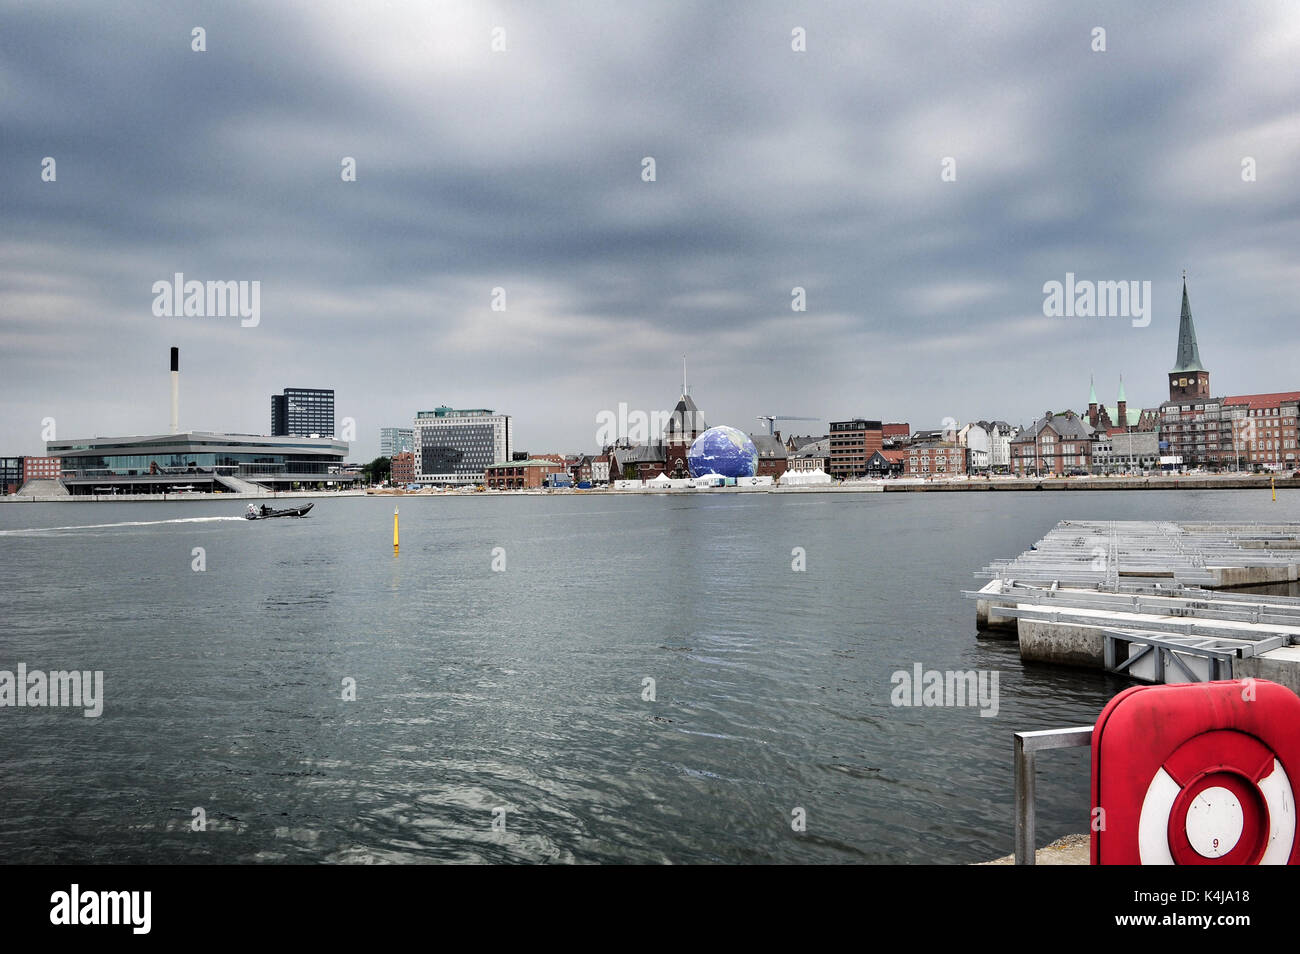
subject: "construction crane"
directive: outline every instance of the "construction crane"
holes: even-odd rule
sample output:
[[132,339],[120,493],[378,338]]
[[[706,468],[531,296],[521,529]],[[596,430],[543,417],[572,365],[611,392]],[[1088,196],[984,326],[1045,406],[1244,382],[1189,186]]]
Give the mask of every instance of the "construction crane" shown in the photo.
[[759,415],[756,419],[767,422],[768,436],[775,436],[775,422],[779,420],[784,421],[820,421],[820,418],[779,415]]

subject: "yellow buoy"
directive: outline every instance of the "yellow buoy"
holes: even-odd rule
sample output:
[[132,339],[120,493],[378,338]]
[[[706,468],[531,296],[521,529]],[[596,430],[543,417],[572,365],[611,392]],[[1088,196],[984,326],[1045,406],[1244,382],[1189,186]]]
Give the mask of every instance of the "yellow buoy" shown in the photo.
[[397,555],[399,548],[399,526],[398,509],[395,507],[394,516],[394,521],[393,544],[395,556]]
[[1272,499],[1275,503],[1276,499],[1276,495],[1275,476],[1271,476],[1270,480],[1272,492]]

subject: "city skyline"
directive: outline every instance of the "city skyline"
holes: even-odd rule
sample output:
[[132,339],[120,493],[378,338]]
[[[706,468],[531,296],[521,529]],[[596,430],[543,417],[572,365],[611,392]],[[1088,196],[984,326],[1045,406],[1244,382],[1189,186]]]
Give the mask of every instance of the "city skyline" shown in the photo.
[[[1080,408],[1091,377],[1109,404],[1122,373],[1132,407],[1154,407],[1173,358],[1183,268],[1187,269],[1202,348],[1228,394],[1290,389],[1298,228],[1292,175],[1300,156],[1294,113],[1300,81],[1288,67],[1300,15],[1284,5],[1185,6],[1176,18],[1110,3],[1064,15],[1003,4],[965,11],[747,8],[744,18],[697,5],[392,8],[371,21],[328,3],[263,10],[116,12],[110,29],[88,5],[6,11],[6,100],[0,195],[9,227],[0,286],[9,395],[0,435],[6,453],[42,453],[43,420],[53,417],[60,437],[165,432],[168,386],[156,356],[174,344],[187,355],[179,418],[183,429],[263,433],[268,395],[290,380],[337,391],[336,418],[355,420],[354,460],[378,455],[378,433],[438,404],[495,408],[514,417],[519,443],[530,450],[592,451],[601,410],[672,408],[681,354],[689,354],[693,394],[711,421],[760,433],[759,414],[881,418],[937,427],[945,417],[1030,422],[1045,409]],[[1065,280],[1150,283],[1149,319],[1045,317],[1044,286]],[[198,282],[257,282],[258,318],[157,316],[153,286],[179,273]],[[655,181],[643,181],[645,157],[655,158]]]

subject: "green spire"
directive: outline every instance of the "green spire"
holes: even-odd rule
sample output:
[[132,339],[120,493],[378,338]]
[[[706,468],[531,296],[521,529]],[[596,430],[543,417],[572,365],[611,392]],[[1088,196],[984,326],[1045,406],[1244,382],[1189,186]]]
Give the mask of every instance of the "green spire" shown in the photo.
[[1090,391],[1089,404],[1094,405],[1098,403],[1095,388],[1095,382],[1090,374]]
[[1172,373],[1204,371],[1200,359],[1197,339],[1190,308],[1186,282],[1184,277],[1177,356]]
[[1126,398],[1122,375],[1120,375],[1119,384],[1118,401],[1126,403]]

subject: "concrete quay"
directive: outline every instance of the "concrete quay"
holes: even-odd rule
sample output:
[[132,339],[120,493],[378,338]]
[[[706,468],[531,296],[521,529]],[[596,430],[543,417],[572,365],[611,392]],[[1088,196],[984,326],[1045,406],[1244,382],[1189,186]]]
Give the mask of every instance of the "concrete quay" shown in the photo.
[[993,578],[978,590],[964,593],[976,601],[977,626],[982,630],[1015,632],[1023,660],[1102,669],[1148,682],[1183,682],[1246,677],[1267,678],[1300,693],[1300,597],[1228,592],[1243,587],[1295,582],[1300,576],[1300,525],[1065,521],[1017,559],[992,563],[976,575]]

